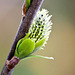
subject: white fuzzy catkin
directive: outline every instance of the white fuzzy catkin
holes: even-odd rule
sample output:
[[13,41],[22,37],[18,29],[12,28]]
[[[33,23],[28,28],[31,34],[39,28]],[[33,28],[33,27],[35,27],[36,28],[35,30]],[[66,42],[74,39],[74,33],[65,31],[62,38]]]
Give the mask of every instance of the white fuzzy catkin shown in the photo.
[[34,19],[34,20],[29,30],[29,37],[30,39],[34,39],[35,41],[36,42],[37,42],[42,39],[45,38],[46,38],[44,43],[43,46],[45,46],[45,45],[48,40],[50,33],[51,33],[52,25],[53,24],[51,20],[50,20],[52,16],[53,15],[49,15],[47,10],[46,9],[42,9],[42,11],[39,10],[37,13],[37,14]]

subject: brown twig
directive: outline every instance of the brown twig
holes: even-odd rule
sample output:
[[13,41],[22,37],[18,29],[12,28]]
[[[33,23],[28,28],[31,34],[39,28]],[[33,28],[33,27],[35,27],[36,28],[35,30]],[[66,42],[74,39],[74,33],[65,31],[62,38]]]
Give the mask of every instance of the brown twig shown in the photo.
[[[1,75],[12,75],[13,70],[16,64],[18,64],[19,60],[18,58],[12,56],[14,56],[15,49],[18,42],[18,41],[26,35],[25,33],[27,33],[31,24],[32,24],[34,18],[37,12],[40,8],[44,0],[32,0],[32,3],[29,8],[28,11],[27,11],[25,16],[22,16],[22,18],[20,26],[16,35],[16,37],[14,41],[9,54],[5,64],[2,71]],[[14,64],[14,66],[10,66],[13,64]]]

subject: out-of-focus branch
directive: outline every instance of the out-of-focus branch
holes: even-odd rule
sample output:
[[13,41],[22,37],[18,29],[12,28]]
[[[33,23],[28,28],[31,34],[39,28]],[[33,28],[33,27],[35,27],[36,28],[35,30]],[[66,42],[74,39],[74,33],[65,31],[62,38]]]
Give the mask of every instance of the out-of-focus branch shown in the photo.
[[[25,33],[27,33],[31,24],[32,24],[33,20],[38,10],[39,10],[44,0],[32,0],[32,2],[28,10],[27,10],[27,12],[26,12],[25,16],[24,15],[22,17],[21,23],[15,38],[16,37],[15,39],[12,46],[10,52],[7,59],[6,62],[3,68],[1,75],[12,75],[13,70],[16,64],[17,65],[19,61],[19,59],[15,57],[13,57],[15,52],[15,48],[16,48],[16,46],[19,40],[24,37],[26,34]],[[11,66],[12,64],[14,64],[14,66]],[[10,69],[10,66],[13,67]],[[24,9],[23,10],[24,12],[23,13],[25,13]],[[25,3],[24,3],[25,4]],[[24,5],[25,6],[25,5]]]

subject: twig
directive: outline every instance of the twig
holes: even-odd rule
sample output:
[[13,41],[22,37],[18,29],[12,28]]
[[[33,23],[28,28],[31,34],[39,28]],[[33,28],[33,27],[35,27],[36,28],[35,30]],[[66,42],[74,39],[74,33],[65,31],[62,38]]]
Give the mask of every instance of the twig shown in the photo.
[[[31,24],[32,24],[34,18],[37,12],[40,8],[44,0],[32,0],[32,3],[29,8],[28,11],[27,11],[25,16],[22,16],[22,18],[20,26],[16,35],[16,37],[14,41],[9,54],[5,64],[2,71],[1,75],[12,75],[13,70],[15,66],[17,63],[18,65],[19,59],[17,58],[12,57],[14,56],[15,49],[18,42],[18,41],[26,35],[25,33],[27,33]],[[15,64],[11,62],[13,62],[16,60],[17,62],[14,66],[14,67],[13,67],[10,69],[9,70],[10,64]],[[9,62],[9,63],[6,62],[10,61]],[[9,68],[8,66],[9,64]],[[13,61],[12,60],[13,58]]]

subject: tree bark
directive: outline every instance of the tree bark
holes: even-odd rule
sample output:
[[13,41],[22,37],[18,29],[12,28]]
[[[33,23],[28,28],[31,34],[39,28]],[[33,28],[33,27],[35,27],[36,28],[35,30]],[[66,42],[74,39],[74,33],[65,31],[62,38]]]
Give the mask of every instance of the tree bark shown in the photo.
[[[12,57],[13,58],[15,51],[16,46],[19,40],[25,36],[28,31],[30,26],[32,23],[37,12],[40,8],[44,0],[32,0],[32,2],[28,10],[27,11],[25,16],[22,16],[22,18],[21,23],[17,32],[16,37],[11,48],[10,52],[8,56],[5,64],[1,73],[1,75],[12,75],[12,73],[14,69],[14,67],[17,65],[19,61],[18,60],[17,64],[14,64],[16,65],[11,69],[9,69],[7,63],[7,61],[11,61]],[[14,62],[14,59],[13,60]],[[17,60],[16,59],[16,61],[17,61]],[[13,64],[13,63],[12,62],[12,64]]]

